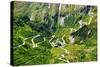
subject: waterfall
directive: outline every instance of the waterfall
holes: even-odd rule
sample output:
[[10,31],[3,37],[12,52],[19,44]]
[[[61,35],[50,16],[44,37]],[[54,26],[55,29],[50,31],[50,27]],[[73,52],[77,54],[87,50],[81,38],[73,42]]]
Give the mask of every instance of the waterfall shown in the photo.
[[58,21],[61,26],[64,26],[64,21],[65,17],[61,17],[60,15],[62,4],[59,4],[59,9],[58,20],[60,21]]
[[62,4],[60,2],[59,7],[59,15],[58,15],[60,18],[60,13]]
[[83,23],[81,19],[78,23],[79,23],[80,27],[80,29],[83,25]]
[[60,16],[61,6],[62,6],[60,2],[59,6],[59,10],[58,8],[59,13],[58,14],[58,22],[60,25]]
[[91,17],[88,24],[90,24],[93,18],[93,16],[91,16]]
[[[69,37],[70,44],[73,44],[75,42],[75,38],[74,37],[70,35]],[[72,28],[70,28],[70,34],[72,33],[74,29]]]
[[75,40],[76,39],[72,36],[69,37],[70,44],[74,44]]
[[60,25],[63,26],[64,26],[64,21],[65,17],[61,17],[60,20]]
[[30,17],[30,21],[34,20],[33,17],[34,19],[33,12]]
[[49,3],[48,3],[48,7],[49,9],[51,4]]

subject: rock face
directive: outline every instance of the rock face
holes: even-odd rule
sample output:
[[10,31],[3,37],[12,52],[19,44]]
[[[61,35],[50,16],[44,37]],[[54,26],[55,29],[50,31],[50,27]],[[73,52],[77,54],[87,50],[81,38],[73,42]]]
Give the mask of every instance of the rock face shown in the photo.
[[89,29],[88,25],[85,25],[76,31],[71,33],[70,35],[71,35],[69,39],[71,44],[72,42],[72,45],[75,41],[75,37],[79,37],[80,41],[84,41],[89,38],[93,36],[90,35],[92,34],[91,29]]

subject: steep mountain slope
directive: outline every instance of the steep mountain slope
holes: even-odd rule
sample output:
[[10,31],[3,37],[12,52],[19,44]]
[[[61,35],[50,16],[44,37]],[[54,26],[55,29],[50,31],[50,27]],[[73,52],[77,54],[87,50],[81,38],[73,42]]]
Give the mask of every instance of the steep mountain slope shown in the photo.
[[96,61],[97,59],[97,8],[96,6],[82,5],[70,5],[65,4],[41,3],[23,2],[16,1],[11,3],[15,4],[14,5],[12,12],[13,22],[12,20],[13,26],[13,45],[11,46],[13,49],[13,61],[14,61],[13,65],[18,65],[37,64],[45,64],[64,63],[75,62],[79,62],[84,61],[82,62],[89,61]]

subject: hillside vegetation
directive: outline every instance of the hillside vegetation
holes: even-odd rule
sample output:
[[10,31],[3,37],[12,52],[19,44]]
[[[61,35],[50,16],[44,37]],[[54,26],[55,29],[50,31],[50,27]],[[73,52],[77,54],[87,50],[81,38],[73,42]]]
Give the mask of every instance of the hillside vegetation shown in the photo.
[[97,59],[97,8],[96,6],[82,5],[61,4],[45,3],[39,3],[25,2],[15,1],[11,3],[15,4],[14,5],[12,10],[13,16],[12,14],[13,34],[13,42],[12,46],[13,50],[13,60],[14,64],[12,65],[29,65],[35,64],[33,65],[40,64],[57,64],[64,63],[81,62],[96,61]]

